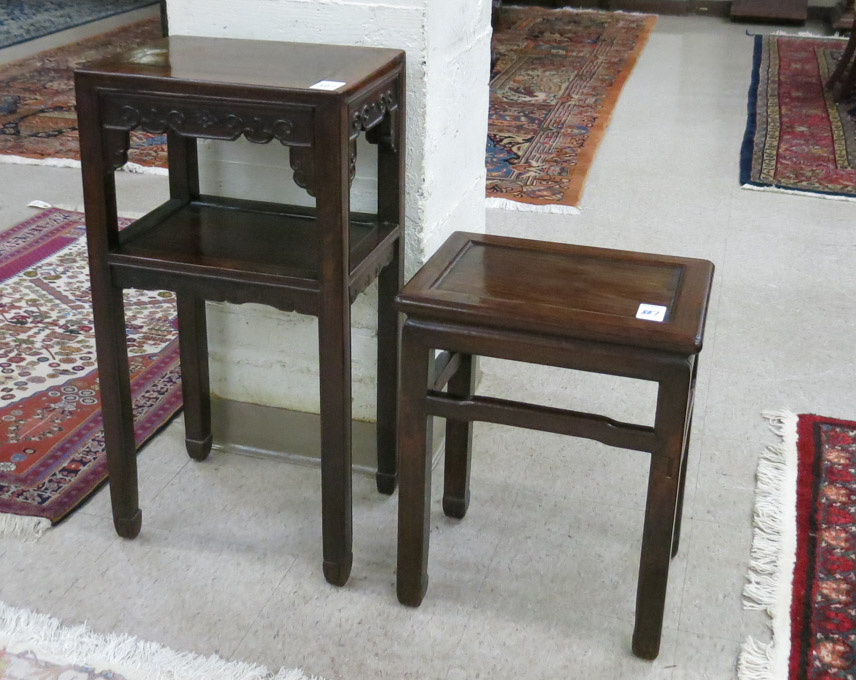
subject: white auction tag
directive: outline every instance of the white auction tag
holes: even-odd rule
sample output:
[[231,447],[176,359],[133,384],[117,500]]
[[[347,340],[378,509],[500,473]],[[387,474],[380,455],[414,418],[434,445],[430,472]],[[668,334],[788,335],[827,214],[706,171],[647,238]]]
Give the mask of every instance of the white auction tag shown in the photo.
[[333,91],[338,89],[347,83],[340,81],[322,80],[312,85],[309,89],[312,89],[328,91]]
[[667,307],[658,305],[644,304],[645,303],[639,305],[636,315],[636,318],[650,321],[663,322],[667,311]]

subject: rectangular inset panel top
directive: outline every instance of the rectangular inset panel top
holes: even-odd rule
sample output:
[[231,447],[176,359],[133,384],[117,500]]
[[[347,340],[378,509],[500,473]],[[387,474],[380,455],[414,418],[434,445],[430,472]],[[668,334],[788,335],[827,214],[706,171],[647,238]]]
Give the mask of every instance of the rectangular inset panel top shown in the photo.
[[327,93],[334,94],[355,91],[363,82],[404,58],[400,50],[378,48],[184,36],[170,36],[110,58],[85,65],[80,71],[104,74],[137,76],[239,86],[273,88],[321,93],[326,91],[310,88],[321,81],[337,81],[345,84]]
[[[713,270],[712,263],[700,260],[456,232],[449,239],[403,289],[397,299],[398,307],[413,318],[443,320],[466,325],[482,325],[550,335],[690,353],[700,350]],[[638,314],[641,306],[658,310],[656,317]]]

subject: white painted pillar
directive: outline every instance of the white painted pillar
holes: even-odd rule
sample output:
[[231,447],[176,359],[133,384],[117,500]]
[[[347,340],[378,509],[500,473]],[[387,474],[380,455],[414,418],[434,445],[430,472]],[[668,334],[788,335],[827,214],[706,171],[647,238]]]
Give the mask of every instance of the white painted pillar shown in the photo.
[[[407,147],[406,242],[408,278],[454,230],[484,231],[484,190],[490,44],[490,0],[241,0],[168,0],[170,33],[182,35],[341,44],[399,48],[407,51]],[[263,306],[208,303],[212,393],[224,398],[302,411],[318,412],[317,322],[314,318],[284,313]],[[258,147],[243,140],[236,142],[204,142],[200,147],[200,169],[203,192],[304,204],[312,200],[291,181],[287,150],[277,143]],[[353,305],[353,412],[356,419],[374,420],[375,409],[376,293],[373,286]],[[374,210],[376,195],[376,151],[361,136],[357,174],[352,191],[352,210]]]

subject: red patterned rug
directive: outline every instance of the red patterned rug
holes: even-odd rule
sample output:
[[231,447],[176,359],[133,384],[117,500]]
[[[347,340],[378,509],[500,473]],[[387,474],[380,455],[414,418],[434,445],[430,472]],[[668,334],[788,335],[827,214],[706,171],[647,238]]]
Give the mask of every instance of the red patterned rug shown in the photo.
[[[100,408],[83,214],[52,209],[0,234],[0,535],[45,528],[47,522],[19,518],[42,518],[56,524],[105,481],[107,475]],[[172,293],[132,290],[125,293],[126,320],[137,440],[139,446],[157,432],[181,407],[180,372],[174,301]]]
[[773,639],[768,645],[749,639],[743,649],[738,667],[739,679],[772,678],[784,680],[852,680],[856,675],[856,423],[812,415],[768,414],[775,431],[782,437],[782,445],[769,447],[759,464],[752,566],[745,592],[747,607],[768,610],[772,616]]
[[[66,46],[43,52],[26,59],[0,66],[0,154],[6,161],[35,162],[56,165],[79,165],[79,148],[73,78],[74,69],[87,62],[130,49],[137,45],[160,36],[160,19],[154,18]],[[136,165],[159,169],[166,167],[166,136],[131,132],[132,144],[129,160]]]
[[846,40],[769,35],[755,37],[754,67],[749,95],[749,114],[741,157],[741,183],[747,188],[763,188],[783,191],[806,192],[823,196],[856,198],[856,99],[836,103],[824,86],[842,53]]
[[657,21],[655,16],[591,11],[548,10],[541,8],[507,8],[493,37],[494,65],[492,69],[487,154],[487,194],[489,206],[557,212],[575,212],[581,198],[584,182],[621,90]]

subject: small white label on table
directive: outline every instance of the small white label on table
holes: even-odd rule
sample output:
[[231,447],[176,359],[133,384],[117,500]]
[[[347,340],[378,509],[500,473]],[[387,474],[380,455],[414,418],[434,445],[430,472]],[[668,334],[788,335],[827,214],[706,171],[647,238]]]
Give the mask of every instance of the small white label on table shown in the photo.
[[333,91],[338,89],[346,84],[346,83],[342,81],[322,80],[312,85],[309,89],[321,90],[328,91]]
[[636,318],[646,320],[658,322],[663,322],[667,311],[667,307],[658,305],[645,304],[640,304],[636,314]]

